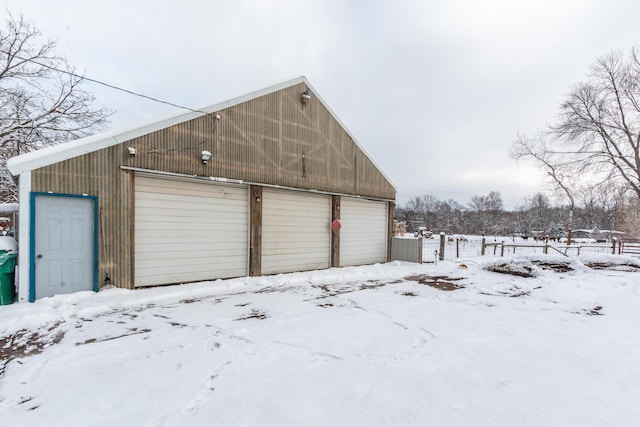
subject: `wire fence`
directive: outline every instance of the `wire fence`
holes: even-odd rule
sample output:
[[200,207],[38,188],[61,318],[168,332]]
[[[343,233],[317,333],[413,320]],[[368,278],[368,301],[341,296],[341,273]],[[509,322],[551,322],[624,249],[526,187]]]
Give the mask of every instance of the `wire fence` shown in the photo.
[[561,254],[569,256],[574,256],[586,253],[603,253],[608,254],[619,253],[613,242],[601,243],[575,243],[570,245],[552,242],[531,242],[518,237],[505,237],[497,236],[485,237],[483,242],[483,236],[457,237],[445,236],[444,244],[441,243],[440,236],[437,235],[431,238],[423,238],[422,262],[436,262],[441,259],[450,260],[457,260],[485,255],[505,256],[533,254]]

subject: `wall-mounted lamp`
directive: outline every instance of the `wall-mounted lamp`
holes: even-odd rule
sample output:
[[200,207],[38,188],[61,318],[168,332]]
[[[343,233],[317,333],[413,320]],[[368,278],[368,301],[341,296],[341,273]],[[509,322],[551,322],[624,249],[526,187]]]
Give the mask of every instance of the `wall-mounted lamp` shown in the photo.
[[302,93],[301,97],[303,104],[305,104],[311,99],[310,92],[310,91],[307,87],[307,90]]
[[211,152],[207,151],[202,151],[201,156],[202,162],[205,166],[207,163],[211,158],[212,157]]
[[136,148],[132,147],[127,147],[128,151],[130,157],[135,157],[137,153],[137,152]]
[[221,118],[220,114],[215,114],[215,116],[214,116],[216,121],[220,120]]
[[206,165],[209,160],[210,160],[212,156],[211,152],[204,150],[201,154],[202,163]]

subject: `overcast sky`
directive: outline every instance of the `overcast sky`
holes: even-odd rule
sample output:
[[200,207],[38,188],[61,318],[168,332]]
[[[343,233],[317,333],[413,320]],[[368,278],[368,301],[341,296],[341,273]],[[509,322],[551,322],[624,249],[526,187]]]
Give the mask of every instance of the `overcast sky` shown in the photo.
[[[627,50],[640,41],[640,0],[401,0],[387,1],[311,0],[108,0],[3,0],[5,11],[22,15],[36,25],[47,38],[57,41],[57,53],[64,55],[89,77],[192,108],[210,105],[303,75],[396,185],[400,205],[417,195],[429,194],[467,204],[471,196],[499,190],[508,209],[522,203],[523,198],[545,188],[540,174],[532,164],[510,160],[508,150],[518,133],[531,134],[554,120],[559,104],[573,84],[583,79],[595,59],[614,50]],[[113,129],[136,127],[183,111],[92,84],[86,87],[95,93],[100,104],[118,112],[112,119]]]

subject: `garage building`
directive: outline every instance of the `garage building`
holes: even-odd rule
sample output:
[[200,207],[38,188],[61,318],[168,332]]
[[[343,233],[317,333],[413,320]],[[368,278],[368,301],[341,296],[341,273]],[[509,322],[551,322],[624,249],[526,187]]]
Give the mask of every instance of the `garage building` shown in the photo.
[[396,188],[323,101],[304,76],[241,97],[125,132],[97,135],[12,158],[7,164],[11,173],[19,178],[20,198],[19,251],[19,302],[65,293],[98,289],[109,284],[127,289],[243,276],[281,273],[385,262],[389,259],[392,220]]

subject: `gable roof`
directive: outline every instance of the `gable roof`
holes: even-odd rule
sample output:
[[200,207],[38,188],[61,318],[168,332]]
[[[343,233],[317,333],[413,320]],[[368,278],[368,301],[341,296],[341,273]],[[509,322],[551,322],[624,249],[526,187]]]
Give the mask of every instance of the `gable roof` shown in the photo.
[[56,163],[119,144],[137,137],[197,118],[207,113],[213,113],[274,92],[304,82],[316,99],[320,101],[330,114],[336,120],[357,146],[380,172],[389,183],[395,188],[394,184],[375,161],[357,141],[308,81],[306,77],[302,76],[245,95],[192,111],[173,116],[139,127],[122,131],[111,131],[52,146],[47,147],[11,158],[7,162],[7,167],[14,176]]

